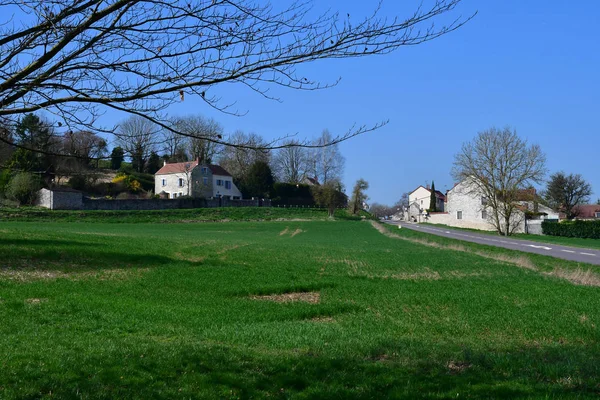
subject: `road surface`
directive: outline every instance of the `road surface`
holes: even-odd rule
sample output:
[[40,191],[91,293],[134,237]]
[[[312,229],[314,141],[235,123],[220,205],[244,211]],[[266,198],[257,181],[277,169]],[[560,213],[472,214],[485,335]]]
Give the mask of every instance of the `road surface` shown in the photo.
[[[401,222],[402,229],[408,229],[450,238],[471,242],[499,247],[526,252],[540,254],[567,260],[600,265],[600,250],[598,250],[536,242],[508,237],[496,236],[488,234],[483,234],[465,231],[447,229],[442,227],[437,227]],[[387,222],[394,225],[398,225],[398,222]]]

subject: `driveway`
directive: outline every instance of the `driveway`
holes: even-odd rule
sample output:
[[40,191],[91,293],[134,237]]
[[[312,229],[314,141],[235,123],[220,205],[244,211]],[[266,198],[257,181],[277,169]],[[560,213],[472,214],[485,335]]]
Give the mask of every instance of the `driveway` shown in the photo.
[[[472,233],[472,232],[433,227],[428,225],[421,225],[413,223],[404,223],[400,223],[402,229],[408,229],[459,240],[500,247],[526,252],[550,256],[562,259],[592,264],[600,265],[600,250],[589,249],[536,242],[508,237],[496,236],[488,234]],[[393,225],[398,225],[398,222],[386,222]]]

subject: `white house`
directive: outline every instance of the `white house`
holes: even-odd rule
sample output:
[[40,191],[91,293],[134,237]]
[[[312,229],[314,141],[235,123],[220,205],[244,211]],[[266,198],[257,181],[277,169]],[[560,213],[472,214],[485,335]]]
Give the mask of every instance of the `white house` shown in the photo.
[[[488,199],[478,190],[474,184],[467,180],[457,184],[446,193],[446,212],[427,216],[427,222],[457,227],[484,230],[495,230],[495,226],[492,220],[492,211],[488,203]],[[514,228],[513,233],[541,233],[541,221],[545,219],[558,219],[558,213],[534,201],[536,194],[535,189],[520,190],[518,204],[511,216],[511,224]],[[503,221],[501,216],[501,227]]]
[[[431,196],[431,189],[428,187],[419,186],[416,189],[409,193],[409,204],[416,203],[420,209],[424,210],[429,209]],[[436,203],[437,211],[441,212],[444,211],[445,196],[442,192],[435,190]]]
[[219,198],[242,199],[242,194],[233,182],[232,176],[222,166],[207,164],[199,164],[197,160],[194,161],[177,163],[165,163],[163,167],[155,174],[155,193],[158,194],[164,193],[168,198],[175,198],[183,196],[200,197],[210,198],[211,197]]

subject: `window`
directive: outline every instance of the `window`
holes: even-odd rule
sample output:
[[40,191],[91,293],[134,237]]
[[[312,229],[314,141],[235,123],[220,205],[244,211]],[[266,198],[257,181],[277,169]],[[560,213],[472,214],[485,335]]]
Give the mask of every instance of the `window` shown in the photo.
[[231,189],[231,181],[225,181],[225,189]]
[[166,179],[162,179],[162,186],[166,186],[167,184],[167,180]]
[[203,175],[207,175],[208,173],[208,168],[206,167],[202,167],[202,173]]
[[457,211],[457,219],[462,219],[462,211]]
[[184,185],[184,180],[183,178],[179,178],[178,182],[178,186],[181,187],[185,186]]
[[420,204],[423,205],[423,200],[420,200]]
[[486,197],[484,196],[482,196],[481,199],[481,204],[483,205],[487,205],[488,203],[488,201]]
[[204,185],[208,185],[208,179],[207,177],[203,177],[203,183]]
[[595,218],[600,218],[600,212],[595,212]]
[[487,220],[487,212],[486,210],[482,210],[481,215],[482,219]]
[[173,199],[176,198],[176,193],[171,193],[170,197]]
[[217,186],[223,186],[223,180],[219,179],[217,179],[216,182]]
[[179,197],[182,197],[183,195],[183,193],[181,192],[179,192]]

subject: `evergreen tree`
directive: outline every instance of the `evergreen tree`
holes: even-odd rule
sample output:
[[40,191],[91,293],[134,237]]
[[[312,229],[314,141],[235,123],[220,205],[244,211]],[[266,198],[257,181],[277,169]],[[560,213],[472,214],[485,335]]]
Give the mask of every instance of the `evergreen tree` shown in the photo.
[[150,155],[148,160],[146,164],[146,172],[150,174],[154,174],[160,169],[161,165],[160,157],[159,157],[157,153],[153,151]]
[[429,211],[432,212],[437,212],[437,201],[435,188],[435,184],[432,180],[431,191],[430,200]]
[[263,161],[255,161],[250,167],[241,184],[243,194],[248,197],[258,197],[269,198],[273,190],[274,178],[271,169],[267,163]]
[[118,146],[113,149],[111,155],[111,169],[114,170],[119,170],[123,161],[124,161],[124,152],[123,148]]

